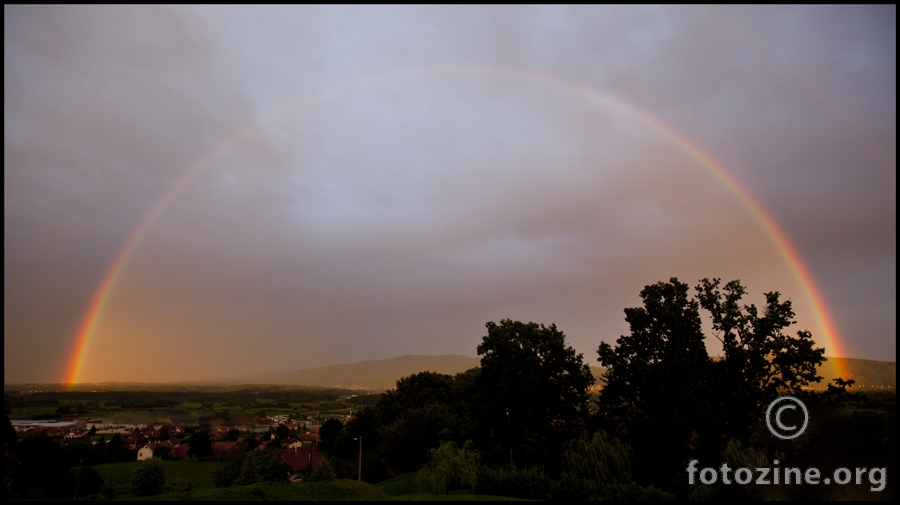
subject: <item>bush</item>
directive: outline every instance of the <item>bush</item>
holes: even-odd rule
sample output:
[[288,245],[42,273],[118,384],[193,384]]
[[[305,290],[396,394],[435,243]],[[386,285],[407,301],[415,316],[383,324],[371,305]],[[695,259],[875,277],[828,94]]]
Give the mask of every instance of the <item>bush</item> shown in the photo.
[[136,496],[146,496],[159,494],[164,491],[166,482],[164,466],[160,459],[154,458],[145,461],[135,468],[132,474],[132,493]]
[[287,481],[292,469],[288,464],[281,460],[279,451],[268,450],[264,451],[250,451],[241,443],[226,453],[223,468],[214,473],[215,485],[219,487],[226,487],[234,485],[246,485],[263,481],[278,482]]
[[648,486],[640,486],[634,482],[625,484],[605,484],[600,486],[600,492],[598,499],[602,501],[671,501],[675,500],[675,496],[659,489],[652,485]]
[[358,476],[358,468],[357,464],[348,461],[341,458],[331,457],[329,461],[337,476],[337,478],[346,479],[356,479]]
[[186,493],[191,493],[194,489],[194,484],[189,481],[185,482],[183,481],[172,485],[171,489],[177,492]]
[[245,444],[239,443],[224,454],[222,469],[218,470],[214,473],[214,480],[216,487],[227,487],[235,484],[240,478],[245,458],[248,452],[248,448]]
[[593,494],[593,487],[592,483],[586,480],[567,473],[563,473],[559,482],[555,482],[551,484],[550,498],[555,501],[586,501],[590,499]]
[[596,490],[601,483],[626,483],[632,480],[631,468],[633,463],[633,450],[617,438],[610,440],[605,432],[599,431],[590,439],[584,437],[570,441],[566,445],[566,450],[563,457],[567,471],[574,476],[591,482]]
[[289,480],[289,477],[292,472],[292,468],[280,458],[280,451],[251,451],[245,456],[239,479],[236,483],[243,485],[264,481],[273,482],[284,482]]
[[103,485],[100,491],[100,495],[101,499],[106,500],[113,500],[117,495],[117,493],[112,479],[107,479]]
[[487,494],[514,497],[518,498],[543,500],[548,498],[551,488],[551,481],[546,475],[535,468],[525,471],[514,468],[507,468],[500,470],[491,469],[484,467],[479,467],[477,491],[482,494]]
[[469,488],[474,490],[478,482],[478,453],[470,449],[471,441],[467,441],[461,449],[453,441],[442,443],[438,448],[431,451],[431,461],[420,470],[417,477],[417,487],[436,493],[446,494],[448,488]]
[[67,478],[67,486],[71,492],[75,493],[79,496],[83,496],[96,494],[100,492],[104,482],[100,474],[94,468],[87,466],[80,466],[71,469]]
[[334,469],[327,460],[324,460],[320,463],[313,466],[310,478],[311,481],[327,481],[336,479],[337,475]]

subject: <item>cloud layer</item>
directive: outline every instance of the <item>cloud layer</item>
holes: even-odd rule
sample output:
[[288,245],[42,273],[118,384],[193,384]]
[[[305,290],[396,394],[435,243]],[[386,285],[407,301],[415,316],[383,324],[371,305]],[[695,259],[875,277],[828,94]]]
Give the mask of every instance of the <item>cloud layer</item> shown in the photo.
[[655,118],[714,157],[770,212],[803,256],[831,308],[850,356],[879,359],[895,355],[896,311],[896,124],[895,7],[560,8],[554,7],[5,7],[5,381],[62,381],[79,323],[104,274],[139,224],[173,187],[178,192],[142,232],[99,320],[81,379],[155,381],[200,379],[415,354],[474,353],[487,321],[509,318],[557,324],[591,363],[597,346],[627,331],[622,308],[637,305],[642,286],[674,276],[692,284],[702,277],[740,278],[759,304],[762,291],[777,290],[794,300],[799,329],[819,330],[798,283],[759,221],[724,183],[673,139],[634,112]]

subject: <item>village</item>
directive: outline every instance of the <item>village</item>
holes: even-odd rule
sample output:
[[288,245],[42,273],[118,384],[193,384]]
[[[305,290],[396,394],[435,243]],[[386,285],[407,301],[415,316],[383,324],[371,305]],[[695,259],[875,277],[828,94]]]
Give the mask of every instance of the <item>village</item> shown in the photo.
[[298,420],[287,414],[280,414],[256,418],[253,424],[236,424],[205,429],[200,426],[187,426],[183,424],[116,424],[106,423],[101,419],[67,420],[11,420],[18,441],[33,435],[45,436],[60,443],[64,447],[80,444],[94,449],[108,445],[126,448],[136,452],[136,461],[143,461],[155,458],[172,461],[196,459],[198,455],[190,450],[192,438],[198,433],[208,430],[210,454],[209,459],[221,461],[227,452],[240,443],[252,444],[251,451],[263,451],[270,448],[280,448],[280,459],[290,466],[293,472],[291,480],[297,482],[302,481],[302,476],[323,459],[317,448],[321,423],[330,420],[345,422],[352,418],[352,408],[349,414],[322,414],[315,412],[301,413]]

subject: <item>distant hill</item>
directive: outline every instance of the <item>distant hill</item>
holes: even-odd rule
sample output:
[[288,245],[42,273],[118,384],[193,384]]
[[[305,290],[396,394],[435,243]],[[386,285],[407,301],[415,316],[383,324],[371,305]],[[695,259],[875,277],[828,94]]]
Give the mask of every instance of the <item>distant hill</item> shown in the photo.
[[[452,375],[480,366],[480,358],[457,355],[428,356],[424,355],[407,355],[389,359],[375,360],[281,372],[266,372],[233,378],[217,382],[221,384],[278,384],[369,389],[383,390],[395,387],[397,379],[424,371],[430,371]],[[822,389],[836,377],[835,363],[847,372],[845,379],[855,379],[854,390],[896,389],[896,362],[890,362],[849,358],[828,358],[827,362],[818,370],[824,381],[815,386]],[[601,367],[589,366],[599,386],[605,369]]]
[[816,389],[823,389],[837,376],[835,365],[846,372],[843,379],[852,379],[856,381],[850,390],[863,392],[867,390],[886,389],[896,389],[896,361],[891,362],[850,358],[837,358],[831,357],[819,370],[819,375],[823,376],[823,381],[816,385]]
[[[424,355],[406,355],[394,358],[287,371],[265,372],[215,381],[169,383],[165,384],[127,383],[82,384],[75,386],[59,384],[4,384],[4,390],[37,390],[52,391],[92,389],[117,390],[194,391],[240,385],[272,385],[359,389],[381,391],[395,387],[398,379],[423,371],[430,371],[452,375],[480,366],[480,358],[457,355],[428,356]],[[818,370],[824,381],[814,386],[823,390],[836,376],[836,364],[845,371],[844,378],[857,381],[851,391],[863,392],[882,389],[896,389],[896,362],[891,362],[849,358],[828,358],[827,362]],[[604,368],[589,366],[599,386]]]
[[225,380],[220,382],[230,384],[284,384],[385,390],[395,387],[398,379],[420,372],[429,371],[453,375],[480,366],[480,358],[452,354],[435,356],[417,355],[406,355],[394,358],[295,370],[283,372],[264,372]]

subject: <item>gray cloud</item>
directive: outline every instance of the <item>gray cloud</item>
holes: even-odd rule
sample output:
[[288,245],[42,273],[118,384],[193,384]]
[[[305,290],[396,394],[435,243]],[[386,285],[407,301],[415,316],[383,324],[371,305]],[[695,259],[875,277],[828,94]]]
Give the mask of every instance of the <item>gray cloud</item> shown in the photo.
[[818,280],[854,357],[878,358],[895,352],[895,36],[895,7],[571,7],[235,7],[209,8],[5,7],[5,381],[60,380],[79,323],[103,275],[144,216],[190,168],[207,161],[147,228],[110,296],[98,326],[83,376],[85,380],[165,380],[198,379],[417,353],[473,353],[487,321],[508,317],[557,324],[590,362],[599,343],[627,331],[621,309],[638,304],[642,286],[675,276],[692,283],[701,277],[741,278],[759,303],[762,291],[778,290],[795,300],[800,327],[818,330],[802,292],[764,229],[726,186],[673,141],[630,113],[575,91],[572,82],[602,91],[659,119],[721,161],[785,229]]

